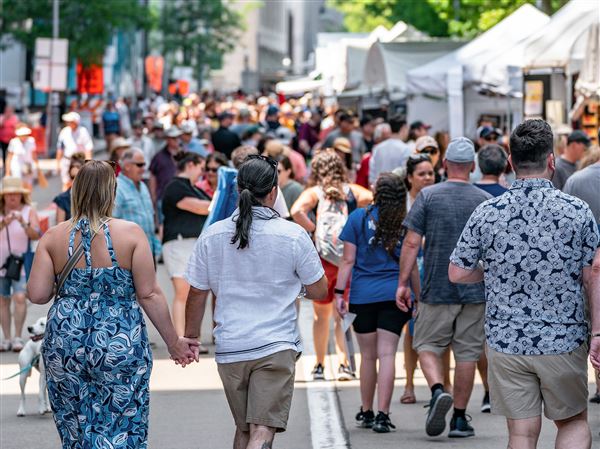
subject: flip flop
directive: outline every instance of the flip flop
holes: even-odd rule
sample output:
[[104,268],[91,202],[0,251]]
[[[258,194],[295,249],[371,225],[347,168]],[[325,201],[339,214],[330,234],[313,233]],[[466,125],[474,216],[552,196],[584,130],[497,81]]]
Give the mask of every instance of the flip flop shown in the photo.
[[415,394],[407,391],[405,391],[401,397],[400,399],[400,403],[403,404],[412,404],[416,403],[416,398]]

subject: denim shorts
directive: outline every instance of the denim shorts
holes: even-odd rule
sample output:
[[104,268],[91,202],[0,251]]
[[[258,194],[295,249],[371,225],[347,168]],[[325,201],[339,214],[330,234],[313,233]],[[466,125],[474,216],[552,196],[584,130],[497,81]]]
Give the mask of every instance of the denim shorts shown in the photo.
[[3,277],[0,277],[0,296],[9,297],[14,294],[21,293],[25,293],[26,289],[26,277],[23,272],[19,281],[15,281],[11,279]]

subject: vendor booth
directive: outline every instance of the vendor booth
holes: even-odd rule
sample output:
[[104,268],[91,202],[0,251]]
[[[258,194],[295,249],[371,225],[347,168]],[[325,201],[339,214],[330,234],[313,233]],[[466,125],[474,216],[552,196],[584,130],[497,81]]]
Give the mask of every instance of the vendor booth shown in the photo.
[[474,137],[478,121],[481,116],[492,118],[496,126],[509,128],[522,118],[522,82],[520,66],[523,59],[512,50],[522,44],[534,33],[549,22],[549,17],[527,3],[493,27],[456,51],[409,71],[407,77],[408,101],[408,121],[420,120],[427,121],[436,130],[448,130],[452,138],[463,135]]

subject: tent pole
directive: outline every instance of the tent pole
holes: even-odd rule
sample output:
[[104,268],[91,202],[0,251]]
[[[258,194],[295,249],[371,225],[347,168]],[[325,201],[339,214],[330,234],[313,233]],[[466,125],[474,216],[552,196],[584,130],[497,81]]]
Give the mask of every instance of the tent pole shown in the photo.
[[565,86],[566,84],[566,98],[565,113],[565,117],[569,118],[569,113],[571,109],[573,103],[572,94],[572,77],[568,67],[567,67],[565,71],[566,81]]

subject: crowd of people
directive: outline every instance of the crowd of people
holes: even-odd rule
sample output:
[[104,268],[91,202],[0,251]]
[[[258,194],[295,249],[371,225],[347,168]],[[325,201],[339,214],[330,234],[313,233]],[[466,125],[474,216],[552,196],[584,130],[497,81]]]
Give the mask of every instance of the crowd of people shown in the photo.
[[[463,438],[476,435],[467,408],[477,370],[485,387],[481,410],[507,416],[511,449],[536,447],[542,411],[558,425],[557,448],[591,447],[587,416],[587,353],[600,369],[600,255],[600,150],[582,130],[555,137],[548,124],[538,119],[524,122],[509,135],[483,119],[475,136],[450,139],[444,131],[430,136],[430,127],[422,121],[407,123],[403,117],[373,118],[307,101],[282,101],[276,97],[232,97],[222,101],[194,93],[180,102],[166,102],[160,97],[107,105],[99,129],[106,142],[108,162],[93,162],[95,130],[85,127],[76,106],[64,115],[56,153],[56,170],[60,173],[63,191],[55,199],[59,225],[44,235],[36,252],[28,298],[40,304],[51,300],[53,281],[80,240],[86,257],[75,267],[95,273],[93,286],[73,271],[50,312],[44,355],[48,368],[50,398],[63,443],[88,436],[88,430],[77,433],[71,396],[81,387],[82,376],[68,386],[56,381],[60,371],[81,345],[95,347],[91,340],[75,339],[78,324],[65,316],[61,304],[99,321],[108,317],[83,308],[82,297],[118,304],[122,325],[137,333],[142,317],[135,309],[135,295],[159,330],[175,361],[185,366],[210,349],[198,340],[206,305],[212,302],[216,360],[236,426],[235,448],[255,448],[286,428],[293,388],[294,364],[302,348],[297,329],[297,300],[313,299],[314,381],[324,380],[332,370],[340,381],[356,379],[345,344],[342,320],[350,312],[360,351],[360,405],[356,425],[384,434],[396,428],[390,418],[398,344],[404,333],[404,360],[407,376],[401,403],[416,403],[413,375],[418,363],[432,392],[424,430],[430,437],[444,433],[447,413],[452,409],[448,437]],[[0,191],[0,243],[2,250],[1,351],[21,349],[30,241],[40,239],[39,221],[29,199],[37,159],[27,124],[11,121],[15,136],[7,141],[8,162]],[[144,374],[123,372],[137,380],[125,400],[143,423],[147,423],[147,380],[152,366],[142,322],[142,337],[129,339]],[[157,263],[165,263],[174,291],[170,313],[153,274]],[[326,367],[332,321],[337,366]],[[86,368],[101,371],[130,362],[126,357]],[[137,429],[128,436],[128,447],[140,447],[146,433]],[[89,424],[101,418],[102,409],[85,410]],[[69,344],[59,351],[53,343],[71,333]],[[106,292],[118,282],[123,284],[117,299]],[[15,334],[11,333],[11,303],[14,307]],[[22,263],[10,274],[13,255]],[[129,419],[114,435],[133,425]],[[591,322],[584,311],[589,300]],[[600,390],[590,400],[600,403]]]

